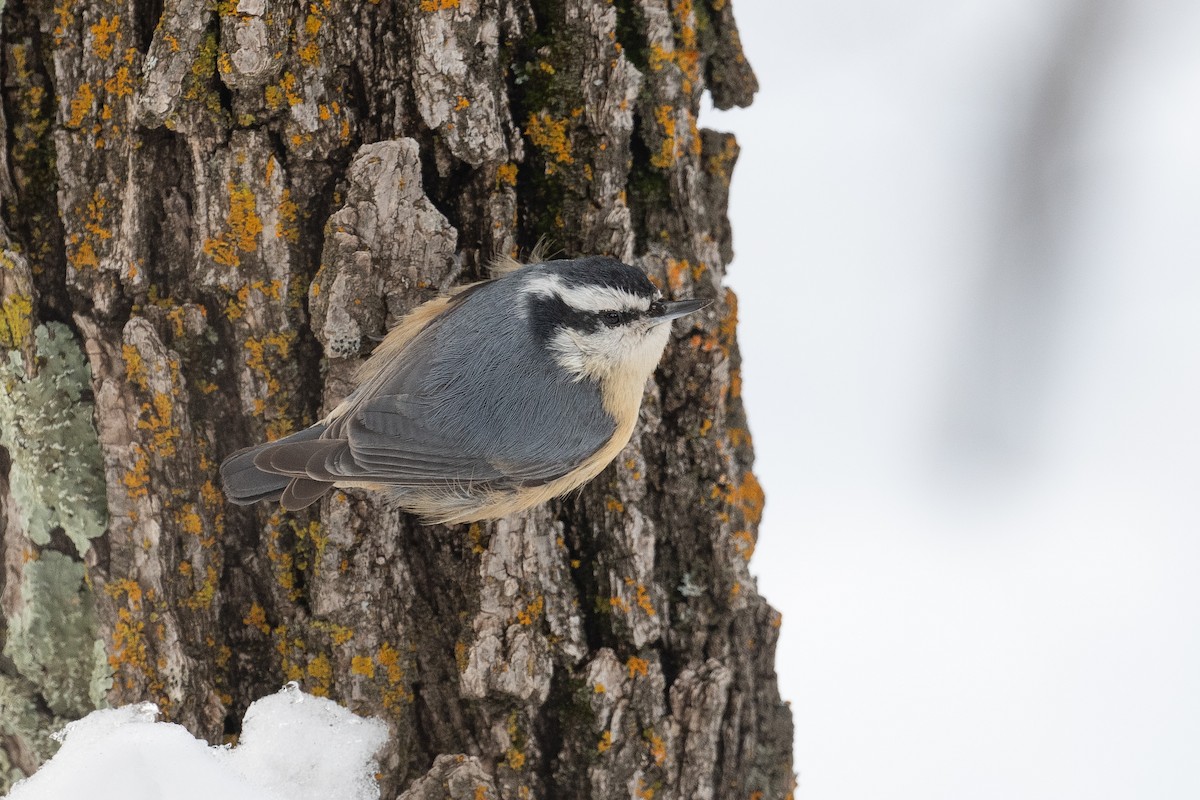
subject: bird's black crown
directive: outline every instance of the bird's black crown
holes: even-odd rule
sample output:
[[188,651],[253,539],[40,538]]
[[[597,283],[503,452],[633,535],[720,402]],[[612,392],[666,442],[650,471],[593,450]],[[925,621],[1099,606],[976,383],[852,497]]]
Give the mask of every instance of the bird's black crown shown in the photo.
[[641,270],[606,256],[591,256],[577,259],[552,262],[548,262],[545,266],[549,272],[558,276],[567,284],[573,286],[599,285],[620,290],[635,295],[652,299],[657,296],[658,291]]

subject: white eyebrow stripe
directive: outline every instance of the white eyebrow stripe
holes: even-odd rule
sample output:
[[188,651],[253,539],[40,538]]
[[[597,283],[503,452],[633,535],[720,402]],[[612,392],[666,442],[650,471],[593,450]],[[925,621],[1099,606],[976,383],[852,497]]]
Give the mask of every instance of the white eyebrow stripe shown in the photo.
[[545,296],[557,295],[569,305],[581,311],[596,312],[607,310],[629,311],[633,310],[646,311],[652,300],[609,286],[593,285],[571,286],[555,275],[543,275],[530,280],[524,289],[525,293],[537,294]]
[[529,279],[521,291],[526,294],[536,294],[548,297],[559,294],[564,286],[563,282],[556,275],[542,275]]

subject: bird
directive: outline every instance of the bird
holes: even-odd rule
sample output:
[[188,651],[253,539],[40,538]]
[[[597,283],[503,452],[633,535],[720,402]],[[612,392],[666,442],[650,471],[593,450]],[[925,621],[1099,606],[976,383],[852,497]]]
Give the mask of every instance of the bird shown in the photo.
[[292,435],[235,452],[220,467],[226,497],[236,505],[276,500],[284,510],[301,510],[335,488],[365,488],[383,492],[389,503],[433,523],[455,524],[498,518],[522,511],[574,490],[599,475],[631,439],[647,381],[663,355],[673,321],[710,305],[707,299],[666,300],[641,269],[604,255],[511,266],[488,280],[467,285],[415,308],[385,337],[355,375],[356,388],[321,421]]

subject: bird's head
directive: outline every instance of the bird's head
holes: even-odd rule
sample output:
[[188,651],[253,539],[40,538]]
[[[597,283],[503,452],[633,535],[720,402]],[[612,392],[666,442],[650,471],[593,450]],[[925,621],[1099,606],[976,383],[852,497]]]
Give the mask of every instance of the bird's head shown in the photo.
[[669,336],[670,322],[707,306],[710,300],[664,301],[659,291],[640,270],[610,258],[594,257],[538,265],[529,271],[522,292],[523,312],[558,364],[576,379],[591,378],[604,383],[636,384],[638,396],[661,357]]

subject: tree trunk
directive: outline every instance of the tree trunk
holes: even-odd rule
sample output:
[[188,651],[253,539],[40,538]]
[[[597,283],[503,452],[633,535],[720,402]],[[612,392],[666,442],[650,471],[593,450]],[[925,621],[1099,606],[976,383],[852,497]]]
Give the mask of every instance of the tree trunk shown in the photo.
[[[791,719],[778,696],[772,661],[779,617],[758,595],[747,568],[762,507],[739,391],[735,298],[721,283],[731,252],[725,204],[737,146],[732,136],[696,128],[701,93],[708,89],[719,107],[748,104],[756,87],[726,0],[369,0],[365,3],[156,0],[10,1],[3,10],[3,258],[0,273],[0,519],[5,567],[0,578],[0,784],[29,773],[52,753],[46,732],[101,705],[154,700],[168,717],[213,742],[236,736],[246,705],[289,680],[388,722],[393,736],[381,759],[384,796],[412,798],[782,798],[791,791]],[[345,395],[352,372],[403,313],[453,284],[482,277],[493,254],[522,255],[543,235],[566,254],[609,254],[644,267],[668,295],[716,296],[717,303],[678,329],[647,395],[634,439],[604,475],[575,495],[510,519],[467,526],[424,526],[363,492],[336,492],[307,514],[225,505],[216,467],[232,450],[305,427]]]

